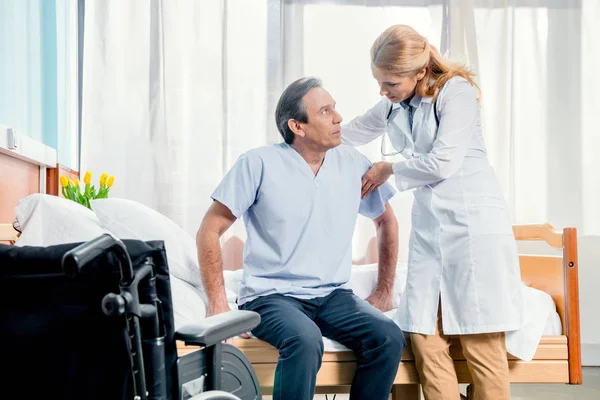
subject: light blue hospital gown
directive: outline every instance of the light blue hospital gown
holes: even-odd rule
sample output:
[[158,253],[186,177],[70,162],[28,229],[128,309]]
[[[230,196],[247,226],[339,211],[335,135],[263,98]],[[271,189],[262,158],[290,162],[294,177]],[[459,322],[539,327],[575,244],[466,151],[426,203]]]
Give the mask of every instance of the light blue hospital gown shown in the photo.
[[308,164],[296,150],[285,143],[250,150],[241,156],[216,189],[211,197],[228,207],[237,219],[243,216],[247,232],[247,238],[244,250],[244,270],[239,292],[238,305],[248,302],[258,297],[278,293],[304,299],[326,296],[338,288],[345,287],[350,277],[352,261],[352,239],[358,213],[374,220],[383,214],[386,203],[396,192],[387,182],[364,199],[360,199],[362,178],[372,164],[364,155],[350,146],[342,145],[327,151],[323,163],[316,177]]

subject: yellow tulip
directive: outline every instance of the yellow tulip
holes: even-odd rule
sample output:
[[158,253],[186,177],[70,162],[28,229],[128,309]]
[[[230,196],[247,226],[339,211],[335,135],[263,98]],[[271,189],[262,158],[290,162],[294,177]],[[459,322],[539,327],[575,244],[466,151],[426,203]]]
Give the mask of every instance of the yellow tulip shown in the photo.
[[75,187],[75,182],[71,179],[69,179],[69,184],[70,182],[71,186]]
[[85,174],[84,178],[84,182],[86,185],[90,184],[92,176],[90,172],[88,170]]
[[76,178],[75,183],[75,187],[79,187],[80,186],[80,182],[78,178]]
[[104,173],[103,173],[100,178],[100,185],[102,186],[106,184],[106,179],[107,181],[108,174]]
[[66,176],[62,175],[60,177],[60,183],[62,187],[66,187],[68,184],[68,178]]
[[113,187],[112,186],[114,182],[114,176],[110,176],[110,177],[107,182],[107,186],[109,187]]

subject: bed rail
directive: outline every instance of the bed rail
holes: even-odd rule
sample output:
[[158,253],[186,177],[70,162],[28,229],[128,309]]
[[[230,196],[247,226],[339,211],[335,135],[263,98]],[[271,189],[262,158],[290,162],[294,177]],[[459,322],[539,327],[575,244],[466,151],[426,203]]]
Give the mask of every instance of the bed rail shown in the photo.
[[11,224],[0,224],[0,242],[7,242],[12,245],[13,244],[14,244],[18,237],[18,233],[13,227]]
[[[567,337],[569,357],[569,384],[582,384],[581,355],[580,331],[579,291],[578,276],[578,256],[577,229],[572,227],[564,228],[561,232],[548,223],[539,224],[514,225],[513,230],[516,240],[527,241],[545,241],[549,246],[562,251],[562,256],[557,260],[561,263],[559,271],[561,280],[553,279],[555,285],[553,292],[558,292],[563,296],[553,297],[557,303],[557,308],[562,312],[563,332]],[[536,281],[530,286],[544,285],[544,279],[551,281],[547,278],[552,272],[549,268],[543,273],[537,274]],[[524,260],[533,258],[539,260],[551,258],[541,256],[521,255],[521,266],[522,274],[526,273]],[[540,262],[534,263],[539,266],[543,264]]]

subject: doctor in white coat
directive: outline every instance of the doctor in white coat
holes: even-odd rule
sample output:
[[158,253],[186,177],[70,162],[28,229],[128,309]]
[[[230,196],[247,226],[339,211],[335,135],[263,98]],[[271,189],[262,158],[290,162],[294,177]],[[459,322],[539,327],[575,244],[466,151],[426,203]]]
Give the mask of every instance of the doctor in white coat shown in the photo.
[[[482,136],[476,87],[469,69],[445,61],[428,41],[408,26],[398,25],[385,30],[371,47],[372,72],[381,89],[382,100],[371,109],[342,127],[342,141],[355,147],[381,138],[383,155],[401,154],[405,160],[397,162],[376,162],[363,178],[363,197],[394,175],[398,191],[414,190],[407,282],[398,313],[401,330],[411,333],[411,343],[426,399],[460,399],[457,377],[449,351],[449,335],[458,335],[474,382],[475,399],[510,399],[510,384],[504,332],[518,330],[521,324],[522,294],[518,256],[508,208],[495,173],[488,160]],[[393,148],[388,151],[382,143],[387,136]]]

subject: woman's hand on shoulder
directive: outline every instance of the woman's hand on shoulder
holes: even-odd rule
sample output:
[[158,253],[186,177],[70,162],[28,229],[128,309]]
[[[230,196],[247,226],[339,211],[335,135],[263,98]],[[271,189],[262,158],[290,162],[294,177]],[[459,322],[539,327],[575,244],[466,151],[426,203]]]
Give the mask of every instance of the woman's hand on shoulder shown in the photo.
[[369,195],[372,191],[376,189],[388,180],[391,175],[393,174],[392,163],[388,162],[378,162],[373,164],[367,173],[363,176],[362,183],[361,198],[364,198]]

